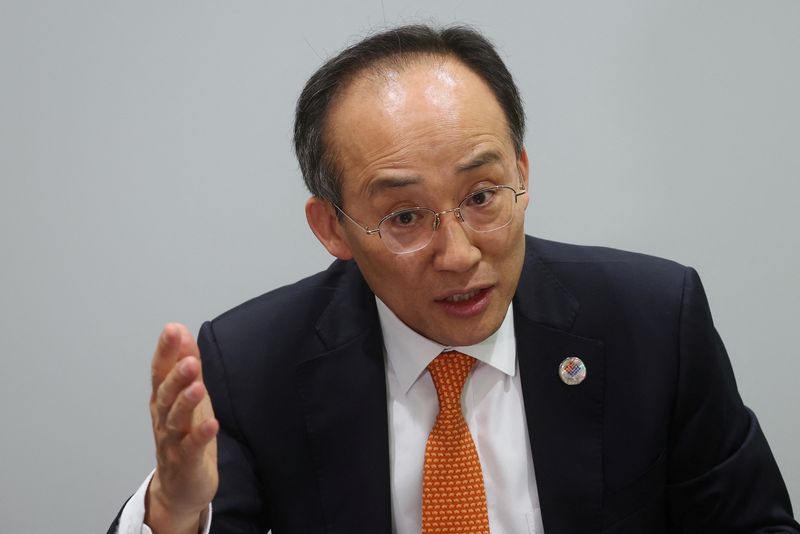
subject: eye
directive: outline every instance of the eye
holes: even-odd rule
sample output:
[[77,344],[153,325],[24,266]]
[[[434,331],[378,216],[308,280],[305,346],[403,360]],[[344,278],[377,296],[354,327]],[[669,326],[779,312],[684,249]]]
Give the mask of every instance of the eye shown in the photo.
[[480,207],[490,203],[493,197],[496,193],[496,189],[484,189],[476,192],[467,197],[466,207]]
[[384,223],[387,223],[393,227],[404,228],[412,227],[416,225],[421,221],[422,217],[418,210],[406,210],[394,214],[385,220]]

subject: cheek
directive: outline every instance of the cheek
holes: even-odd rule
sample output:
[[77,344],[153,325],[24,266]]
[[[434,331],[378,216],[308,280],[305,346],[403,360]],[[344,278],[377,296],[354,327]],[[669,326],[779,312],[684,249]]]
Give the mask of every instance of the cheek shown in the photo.
[[487,243],[483,251],[484,259],[500,277],[501,282],[513,292],[524,262],[525,240],[524,233],[521,227],[516,227],[507,232],[502,238]]
[[482,243],[481,250],[485,257],[490,257],[497,264],[505,264],[510,262],[514,262],[514,258],[518,255],[518,249],[521,242],[524,242],[524,235],[520,226],[511,224],[513,225],[492,233],[486,234],[487,239]]
[[434,282],[429,267],[431,258],[416,258],[412,256],[400,256],[391,264],[390,273],[384,281],[384,290],[392,299],[397,306],[404,309],[406,313],[419,312],[433,290],[431,286]]
[[355,257],[356,262],[373,291],[380,296],[386,297],[391,296],[393,301],[411,301],[415,293],[423,288],[425,283],[425,258],[419,257],[415,254],[407,255],[397,255],[386,250],[381,243],[377,243],[384,250],[366,249],[360,249]]
[[395,255],[387,268],[391,273],[391,277],[398,282],[395,286],[396,291],[411,291],[425,283],[425,276],[426,266],[432,260],[418,253],[413,253],[409,255]]

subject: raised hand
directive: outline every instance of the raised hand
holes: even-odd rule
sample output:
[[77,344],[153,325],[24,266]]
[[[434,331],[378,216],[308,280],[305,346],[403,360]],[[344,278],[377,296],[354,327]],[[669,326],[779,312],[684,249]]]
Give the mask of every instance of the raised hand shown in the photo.
[[214,416],[210,398],[202,380],[200,355],[196,342],[185,326],[180,324],[169,324],[164,327],[152,360],[152,392],[150,400],[150,409],[156,446],[157,468],[147,492],[145,523],[157,534],[179,534],[184,532],[196,534],[201,514],[215,495],[218,483],[216,436],[220,426]]

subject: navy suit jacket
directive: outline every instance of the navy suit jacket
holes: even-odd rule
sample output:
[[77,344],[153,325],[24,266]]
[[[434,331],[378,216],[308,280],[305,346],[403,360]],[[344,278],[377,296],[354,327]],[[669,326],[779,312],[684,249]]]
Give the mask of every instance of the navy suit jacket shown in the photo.
[[[713,324],[704,292],[696,271],[665,260],[614,250],[561,244],[527,237],[525,265],[513,304],[520,375],[545,533],[799,532],[781,475],[754,415],[741,402],[726,352]],[[387,404],[382,337],[374,297],[354,263],[338,261],[321,273],[252,300],[203,325],[199,335],[204,377],[222,429],[219,436],[220,487],[213,503],[212,533],[353,533],[389,533],[392,529]],[[587,377],[580,385],[566,386],[558,377],[558,365],[568,356],[578,356],[587,364]]]

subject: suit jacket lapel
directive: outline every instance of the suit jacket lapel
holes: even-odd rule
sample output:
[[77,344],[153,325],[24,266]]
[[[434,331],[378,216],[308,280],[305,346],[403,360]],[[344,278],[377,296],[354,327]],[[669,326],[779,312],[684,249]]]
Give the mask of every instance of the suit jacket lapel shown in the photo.
[[297,388],[303,402],[314,467],[317,476],[327,532],[391,532],[391,505],[389,472],[387,404],[382,340],[374,298],[355,267],[351,264],[341,283],[336,296],[322,314],[317,324],[317,332],[327,350],[314,355],[298,366],[296,373]]
[[[545,533],[550,534],[600,531],[602,518],[601,513],[603,485],[602,451],[604,364],[602,342],[577,336],[570,333],[580,305],[560,284],[548,267],[536,255],[529,240],[524,269],[514,303],[517,347],[530,442]],[[572,356],[580,357],[587,366],[587,377],[580,385],[568,386],[560,380],[558,369],[563,359]]]

